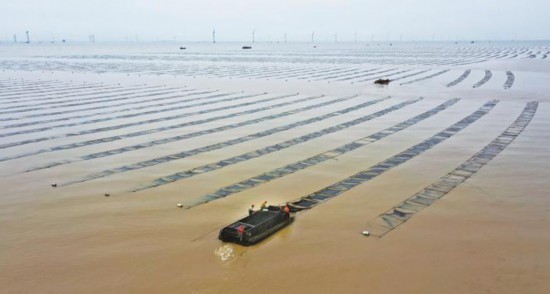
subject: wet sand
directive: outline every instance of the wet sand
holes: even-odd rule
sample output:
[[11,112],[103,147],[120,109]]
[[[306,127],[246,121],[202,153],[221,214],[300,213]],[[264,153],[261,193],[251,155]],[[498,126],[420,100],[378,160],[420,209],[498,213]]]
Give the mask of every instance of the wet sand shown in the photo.
[[[308,50],[291,52],[305,72],[295,77],[268,79],[258,71],[271,58],[283,76],[292,67],[278,48],[262,51],[254,58],[229,50],[211,53],[220,63],[199,59],[198,63],[226,69],[228,77],[203,74],[157,75],[143,73],[154,68],[139,61],[128,62],[127,73],[114,66],[112,72],[96,73],[93,67],[72,73],[74,61],[44,47],[28,54],[36,57],[25,60],[3,47],[0,77],[0,134],[46,127],[51,129],[0,138],[0,145],[15,144],[1,149],[0,260],[1,293],[250,293],[254,292],[331,293],[338,291],[353,293],[486,293],[547,293],[550,289],[549,191],[550,127],[549,89],[550,61],[542,58],[547,47],[489,45],[453,51],[447,59],[403,59],[400,64],[352,63],[367,58],[359,53],[349,61],[339,56],[335,64],[307,63]],[[309,210],[299,212],[294,223],[255,246],[245,247],[216,240],[220,228],[244,216],[248,207],[266,200],[274,205],[300,198],[351,176],[418,144],[474,112],[491,99],[500,100],[488,113],[454,135],[413,158]],[[521,134],[490,162],[462,184],[383,237],[362,236],[368,222],[428,186],[469,159],[509,127],[520,114],[528,101],[540,102],[534,117]],[[452,98],[461,99],[445,110],[386,137],[326,161],[192,209],[179,209],[175,203],[189,204],[214,191],[376,133],[425,112]],[[132,192],[162,177],[277,144],[371,114],[420,97],[424,98],[400,109],[284,149],[158,187]],[[292,124],[296,125],[261,137],[153,165],[63,186],[94,174],[267,131]],[[379,87],[367,82],[335,81],[358,73],[337,73],[347,68],[353,69],[397,67],[431,71]],[[225,96],[175,104],[168,94],[122,100],[122,96],[138,86],[181,89],[216,90]],[[269,94],[97,122],[91,120],[265,92]],[[14,156],[84,142],[154,129],[158,131],[106,142],[9,159]],[[85,156],[184,135],[189,138],[91,159]],[[65,64],[51,72],[18,67],[51,55]],[[337,112],[371,100],[391,97],[385,100],[341,115]],[[234,65],[251,68],[251,80],[230,69]],[[327,80],[308,82],[305,78],[327,69]],[[30,172],[26,170],[65,160],[73,162]],[[144,52],[165,62],[158,48],[145,48]],[[446,86],[470,68],[471,72],[464,80],[451,87]],[[319,107],[313,105],[352,95],[359,96]],[[508,70],[516,77],[510,89],[504,89]],[[261,121],[214,132],[216,128],[256,120]],[[301,112],[270,118],[265,117],[310,106]],[[175,69],[193,62],[186,58],[169,65]],[[493,76],[478,88],[471,87],[484,78],[488,69]],[[443,74],[408,84],[398,85],[449,69]],[[73,106],[67,104],[105,100],[107,95],[114,95],[113,100]],[[263,102],[259,99],[295,94],[299,95]],[[326,96],[292,104],[296,100],[322,94]],[[30,122],[34,125],[7,128],[10,124]],[[202,98],[216,93],[192,95],[184,99]],[[98,88],[73,90],[84,83]],[[74,97],[62,97],[61,90],[74,92]],[[315,53],[330,59],[331,50]],[[23,141],[54,136],[32,144]],[[183,127],[166,128],[181,123],[197,123]],[[121,91],[114,94],[92,94],[113,91],[113,86]],[[150,105],[140,110],[113,111]],[[128,127],[99,130],[129,123]],[[538,53],[536,60],[529,58],[529,52]],[[75,118],[101,111],[105,114]],[[77,48],[74,55],[89,53]],[[206,135],[187,135],[206,130]],[[43,120],[75,117],[53,122]],[[59,126],[74,122],[83,123],[72,126]],[[185,114],[199,111],[204,113],[191,116]],[[143,58],[133,51],[125,54]],[[114,106],[128,100],[128,106]],[[477,63],[459,64],[467,59]],[[261,106],[273,107],[255,112]]]

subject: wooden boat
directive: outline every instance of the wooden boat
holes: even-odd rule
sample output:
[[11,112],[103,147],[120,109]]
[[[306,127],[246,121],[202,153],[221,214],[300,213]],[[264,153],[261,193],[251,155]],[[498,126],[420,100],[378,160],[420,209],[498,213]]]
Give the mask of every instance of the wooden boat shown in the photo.
[[[293,218],[290,214],[282,211],[278,208],[271,206],[268,210],[258,211],[250,215],[231,224],[220,231],[218,238],[223,241],[237,243],[246,246],[255,244],[269,236],[292,222]],[[241,229],[242,233],[238,231]]]

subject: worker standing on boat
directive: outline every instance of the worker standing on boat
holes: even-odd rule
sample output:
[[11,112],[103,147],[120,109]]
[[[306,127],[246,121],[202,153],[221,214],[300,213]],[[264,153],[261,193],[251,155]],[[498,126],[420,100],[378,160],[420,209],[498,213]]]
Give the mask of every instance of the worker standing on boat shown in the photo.
[[244,225],[241,224],[238,228],[239,229],[237,229],[240,241],[242,242],[244,234],[245,229]]
[[284,212],[290,215],[290,208],[287,202],[284,208]]
[[267,201],[264,201],[261,205],[260,211],[261,210],[262,211],[266,209],[267,209]]
[[252,204],[248,211],[249,215],[252,215],[254,212],[254,204]]

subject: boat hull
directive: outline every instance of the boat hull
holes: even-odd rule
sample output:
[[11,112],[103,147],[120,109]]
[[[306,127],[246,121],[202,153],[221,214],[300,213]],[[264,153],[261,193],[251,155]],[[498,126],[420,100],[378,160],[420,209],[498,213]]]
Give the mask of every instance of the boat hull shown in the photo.
[[[222,229],[219,234],[218,239],[227,242],[231,242],[246,246],[254,245],[291,223],[293,219],[290,214],[278,211],[259,211],[238,221]],[[244,233],[240,234],[238,230],[240,226],[244,226]]]

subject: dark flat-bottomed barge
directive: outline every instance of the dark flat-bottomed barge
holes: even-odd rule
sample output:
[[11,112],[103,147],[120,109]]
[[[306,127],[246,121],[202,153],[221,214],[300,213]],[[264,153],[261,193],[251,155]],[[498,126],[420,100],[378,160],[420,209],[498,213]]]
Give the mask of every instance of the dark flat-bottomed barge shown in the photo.
[[293,218],[290,214],[283,211],[277,207],[269,207],[269,209],[255,212],[248,216],[237,221],[222,229],[219,234],[219,239],[226,242],[231,242],[246,246],[253,245],[259,242],[292,222]]

